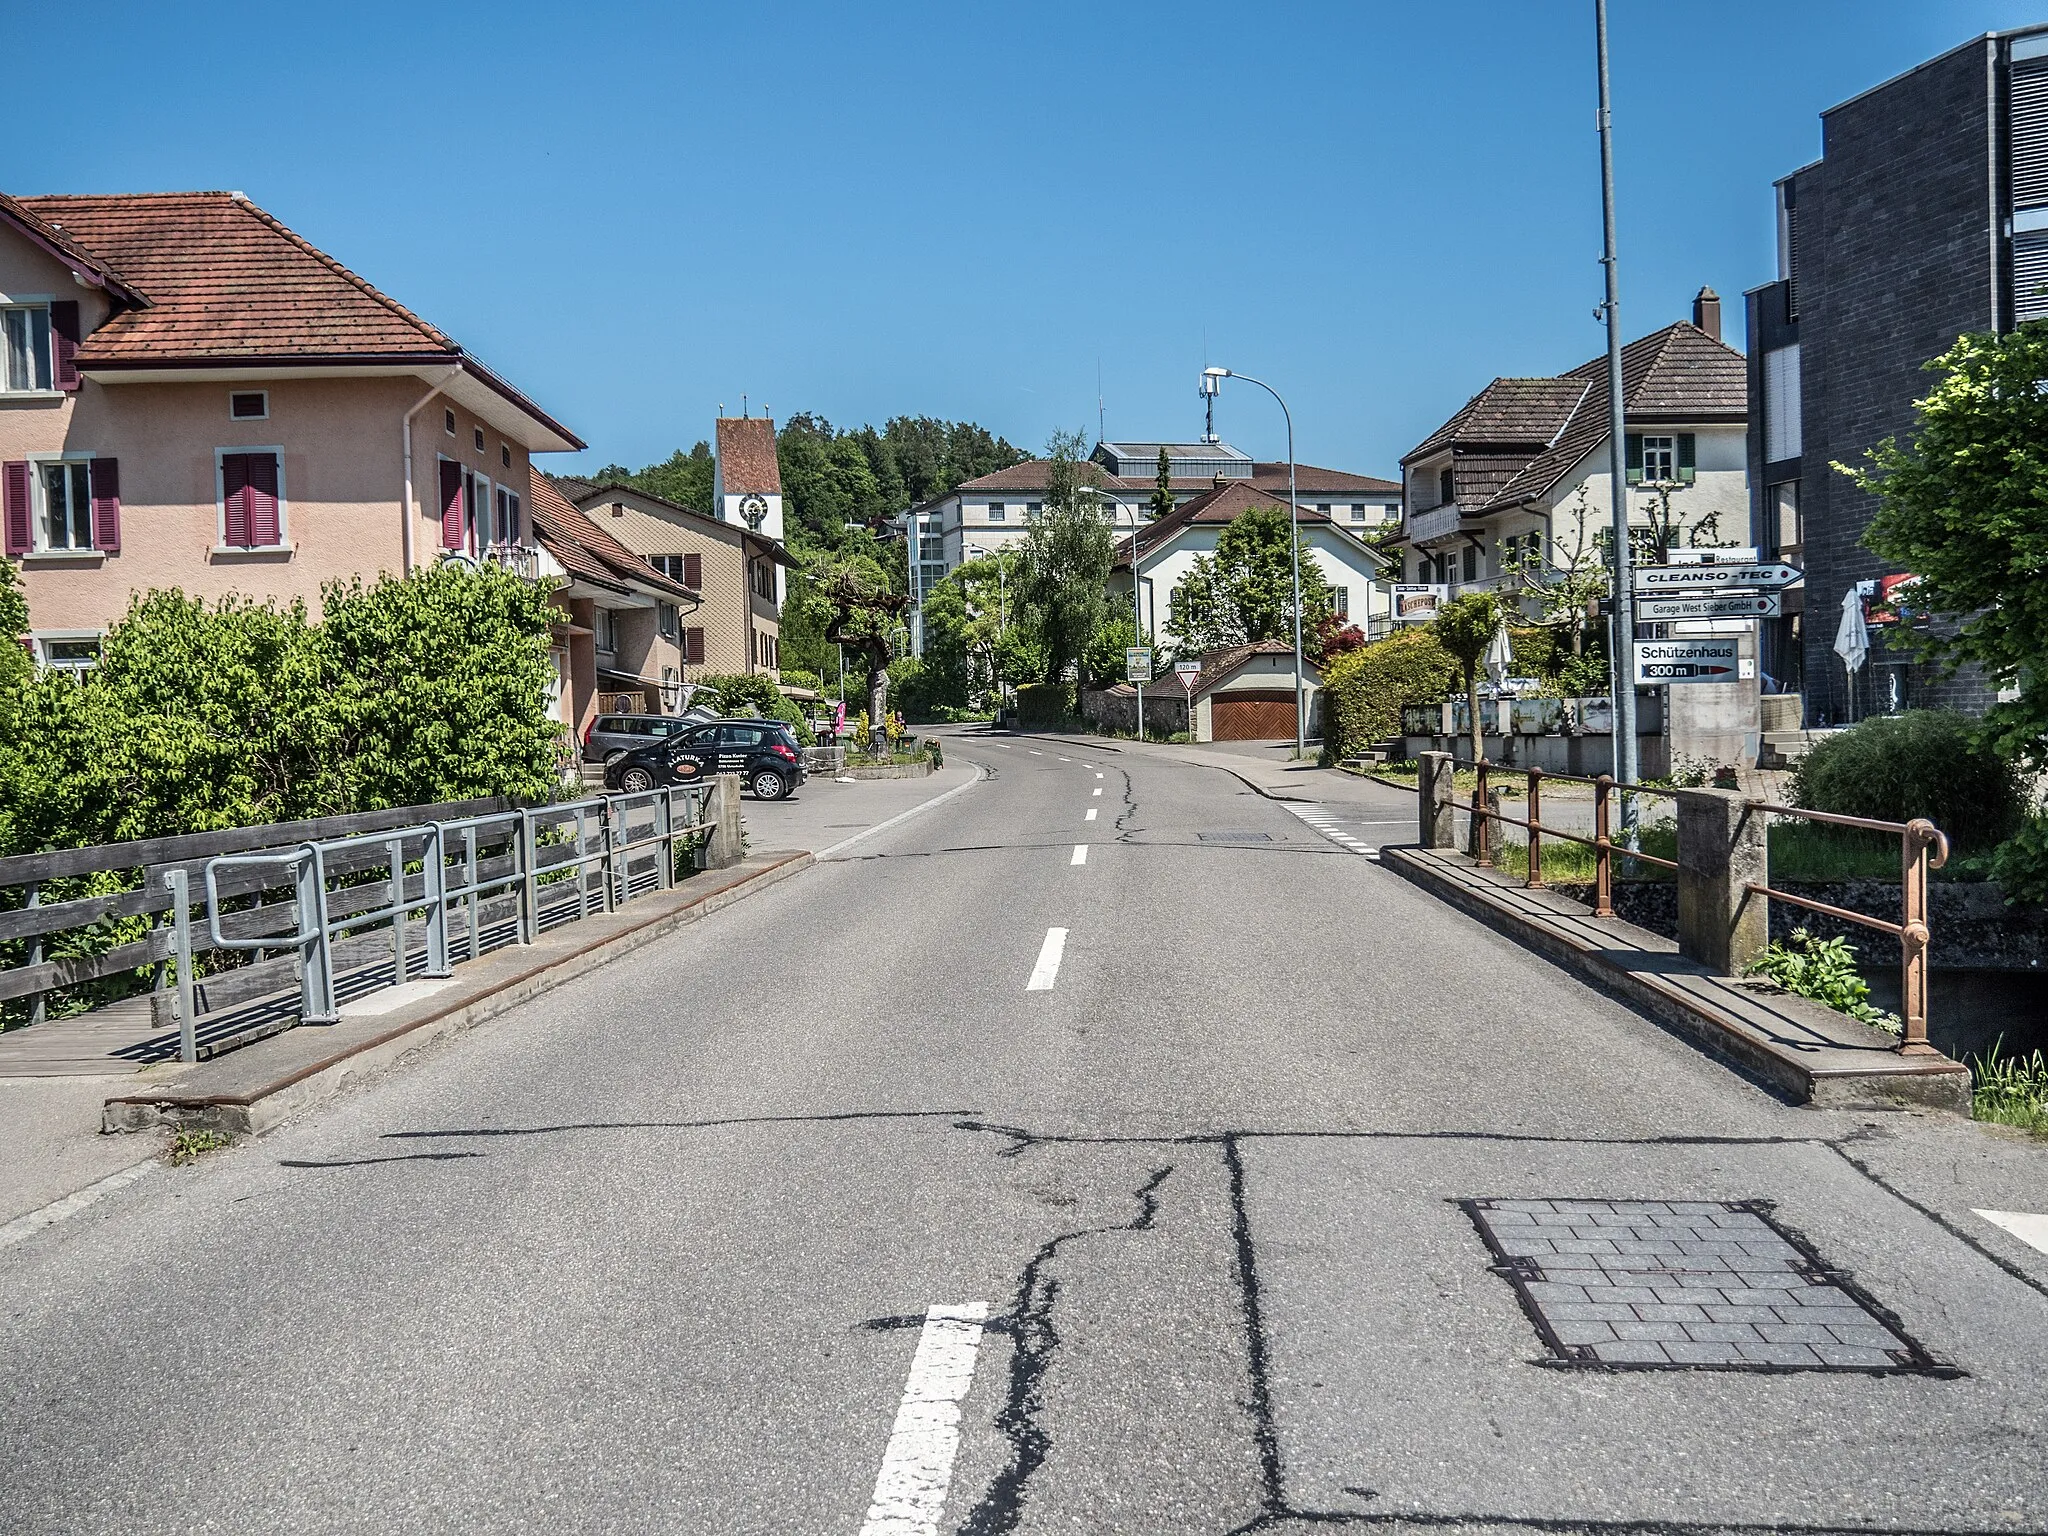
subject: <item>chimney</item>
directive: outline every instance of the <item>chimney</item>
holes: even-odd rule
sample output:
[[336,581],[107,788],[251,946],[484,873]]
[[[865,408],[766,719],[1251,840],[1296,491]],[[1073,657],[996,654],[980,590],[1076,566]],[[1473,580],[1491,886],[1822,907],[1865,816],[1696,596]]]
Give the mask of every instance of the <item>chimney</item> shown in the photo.
[[1693,324],[1718,342],[1721,338],[1721,301],[1710,286],[1703,286],[1695,298],[1693,305]]

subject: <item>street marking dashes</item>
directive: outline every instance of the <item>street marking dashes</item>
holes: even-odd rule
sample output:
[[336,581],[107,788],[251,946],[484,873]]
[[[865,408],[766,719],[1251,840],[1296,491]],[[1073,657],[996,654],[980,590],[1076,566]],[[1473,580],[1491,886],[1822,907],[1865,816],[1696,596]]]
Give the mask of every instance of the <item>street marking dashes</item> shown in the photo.
[[1350,852],[1377,859],[1378,848],[1361,840],[1348,831],[1333,813],[1320,804],[1281,801],[1283,808],[1319,834]]

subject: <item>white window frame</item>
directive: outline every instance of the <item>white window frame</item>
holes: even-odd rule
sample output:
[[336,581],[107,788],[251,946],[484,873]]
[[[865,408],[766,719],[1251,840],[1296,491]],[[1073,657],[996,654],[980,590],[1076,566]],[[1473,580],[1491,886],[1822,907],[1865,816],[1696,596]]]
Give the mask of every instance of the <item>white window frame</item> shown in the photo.
[[31,468],[31,553],[59,559],[76,559],[104,555],[93,541],[89,467],[87,473],[88,490],[86,503],[88,543],[83,547],[53,547],[49,540],[49,509],[43,473],[44,466],[54,463],[89,465],[98,454],[93,450],[33,451],[24,455]]
[[97,665],[97,659],[89,662],[73,661],[52,661],[48,648],[52,643],[68,643],[90,641],[103,646],[105,635],[104,630],[37,630],[29,632],[37,666],[45,671],[63,670],[77,672],[86,671]]
[[592,628],[594,650],[600,655],[615,656],[617,652],[617,629],[614,610],[596,605],[593,609]]
[[990,503],[987,508],[987,522],[992,523],[1007,523],[1008,510],[1005,503]]
[[[1647,485],[1675,484],[1678,480],[1678,438],[1676,434],[1646,434],[1641,434],[1642,482]],[[1662,457],[1663,474],[1653,470],[1653,453]]]
[[[267,421],[270,417],[268,391],[231,388],[228,393],[229,420],[237,422]],[[255,395],[262,400],[262,409],[260,414],[252,416],[236,416],[234,409],[234,402],[237,396]]]
[[[26,310],[42,310],[44,317],[45,345],[50,371],[49,387],[10,388],[0,377],[0,398],[23,399],[62,397],[65,392],[56,388],[56,334],[50,312],[57,296],[49,294],[30,294],[16,295],[0,294],[0,311],[19,309]],[[4,321],[0,321],[0,359],[4,359]]]
[[658,630],[662,638],[674,641],[679,639],[681,630],[679,605],[661,600],[657,605],[657,622]]
[[[215,448],[216,537],[215,554],[230,554],[274,553],[291,549],[289,510],[284,450],[281,445],[229,445]],[[276,459],[278,484],[278,543],[271,545],[232,546],[226,543],[225,531],[224,457],[233,454],[251,454],[268,453]]]

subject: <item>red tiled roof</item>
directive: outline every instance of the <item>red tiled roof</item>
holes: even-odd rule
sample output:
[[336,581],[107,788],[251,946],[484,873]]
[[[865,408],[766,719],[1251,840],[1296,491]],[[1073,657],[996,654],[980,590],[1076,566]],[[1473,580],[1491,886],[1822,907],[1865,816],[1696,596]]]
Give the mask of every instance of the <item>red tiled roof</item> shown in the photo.
[[681,601],[697,603],[700,594],[656,570],[648,561],[632,552],[562,495],[550,479],[538,470],[531,470],[529,508],[537,537],[557,563],[572,574],[622,592],[636,586]]
[[781,487],[773,421],[767,417],[721,418],[716,421],[716,453],[719,483],[725,494],[781,494]]
[[[1400,482],[1298,463],[1294,470],[1297,496],[1348,494],[1398,498],[1402,488]],[[1258,461],[1253,466],[1252,483],[1284,497],[1287,488],[1289,467],[1286,461]]]
[[121,311],[83,341],[79,364],[146,360],[460,354],[456,343],[246,200],[225,191],[104,196],[46,196],[19,199],[21,205],[115,271],[148,299],[146,307]]
[[88,251],[59,226],[52,224],[15,198],[0,193],[0,214],[17,225],[27,236],[76,271],[82,273],[113,292],[118,301],[136,305],[147,303],[146,299],[101,258]]

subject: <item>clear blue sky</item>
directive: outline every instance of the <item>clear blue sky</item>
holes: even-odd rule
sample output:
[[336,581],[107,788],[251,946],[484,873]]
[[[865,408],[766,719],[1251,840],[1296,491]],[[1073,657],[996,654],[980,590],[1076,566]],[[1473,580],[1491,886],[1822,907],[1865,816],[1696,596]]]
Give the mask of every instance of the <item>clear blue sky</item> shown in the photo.
[[[1030,449],[1060,425],[1095,431],[1098,360],[1111,437],[1190,435],[1201,425],[1194,380],[1205,359],[1268,378],[1290,397],[1302,460],[1378,474],[1492,375],[1560,371],[1601,350],[1591,0],[1308,3],[993,4],[545,5],[446,0],[434,6],[119,5],[97,12],[83,98],[0,152],[0,186],[13,193],[238,188],[506,373],[594,445],[580,464],[643,463],[707,435],[717,404],[816,411],[843,425],[907,412],[976,420]],[[1624,314],[1632,336],[1683,316],[1701,282],[1718,289],[1739,342],[1741,291],[1773,276],[1770,182],[1819,152],[1818,111],[1978,32],[2048,19],[2047,0],[1612,0]],[[1262,458],[1282,451],[1278,413],[1261,393],[1226,387],[1218,429]]]

